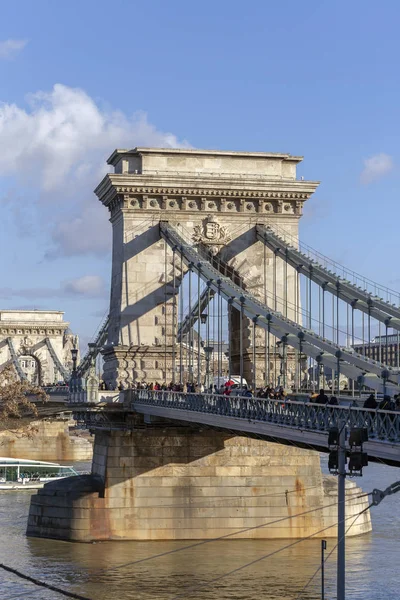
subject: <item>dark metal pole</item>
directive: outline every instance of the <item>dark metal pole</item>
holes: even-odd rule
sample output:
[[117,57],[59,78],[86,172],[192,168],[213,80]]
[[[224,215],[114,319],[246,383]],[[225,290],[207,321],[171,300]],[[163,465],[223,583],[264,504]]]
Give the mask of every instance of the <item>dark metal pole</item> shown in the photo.
[[310,265],[309,270],[309,328],[312,329],[312,281],[312,268]]
[[176,285],[175,262],[175,255],[176,249],[174,246],[173,251],[172,263],[173,271],[173,313],[172,336],[172,381],[174,385],[175,383],[176,359],[176,311]]
[[327,544],[326,540],[321,540],[321,600],[325,600],[325,556],[324,556],[326,548],[327,548]]
[[270,376],[271,378],[270,371],[270,319],[268,319],[267,336],[267,381],[266,383],[268,387],[270,383]]
[[210,337],[210,295],[211,297],[210,291],[210,287],[209,283],[207,283],[208,287],[207,296],[207,316],[206,335],[206,346],[209,347]]
[[396,366],[398,370],[399,368],[400,361],[400,357],[399,338],[399,330],[397,330],[397,344],[396,361]]
[[282,348],[283,368],[283,389],[286,389],[287,371],[287,340],[286,336],[282,336]]
[[243,330],[244,308],[244,300],[242,297],[240,300],[241,304],[240,313],[240,323],[239,342],[240,364],[240,384],[241,390],[243,387]]
[[229,343],[229,371],[228,375],[230,381],[232,374],[232,362],[231,358],[232,354],[231,343],[232,343],[231,334],[231,329],[232,323],[231,325],[232,313],[232,301],[230,298],[228,301],[228,317],[229,337],[228,335]]
[[346,439],[345,428],[345,421],[341,419],[338,424],[339,431],[338,460],[338,537],[337,560],[337,600],[345,600],[345,504],[346,454],[345,443]]
[[192,263],[189,266],[189,305],[188,309],[189,313],[189,346],[188,350],[189,354],[189,373],[188,378],[190,383],[194,382],[193,381],[193,364],[192,357],[193,359],[192,353],[193,339],[192,322],[193,324],[192,317],[192,275]]
[[301,382],[302,384],[301,375],[302,348],[302,339],[303,338],[299,337],[299,363],[298,367],[299,375],[299,382],[298,387],[301,392]]
[[182,330],[183,320],[183,257],[181,252],[180,263],[180,287],[179,291],[180,311],[180,325],[181,329],[180,338],[180,384],[183,384],[183,334]]
[[[267,280],[266,282],[267,275],[267,271],[266,240],[266,236],[264,236],[264,293],[264,303],[267,307]],[[267,376],[268,369],[267,358],[267,330],[264,330],[264,372],[265,384],[268,385]]]
[[366,355],[365,336],[365,325],[364,312],[362,312],[362,341],[363,353],[364,357]]
[[253,351],[252,355],[253,359],[253,392],[255,395],[256,391],[256,329],[257,317],[254,317],[253,320],[253,341],[252,339],[253,345]]
[[287,317],[288,311],[287,307],[288,301],[288,279],[287,270],[288,250],[286,247],[285,251],[284,270],[285,298],[284,297],[285,304],[284,311],[285,317]]
[[279,251],[278,249],[275,249],[274,254],[273,274],[273,278],[274,298],[274,306],[275,312],[277,309],[277,255]]
[[167,243],[165,240],[165,246],[164,269],[164,381],[167,385],[167,326],[168,322],[167,317],[167,276],[168,278],[167,269]]
[[337,289],[336,312],[337,321],[336,326],[337,324],[337,338],[336,342],[338,346],[339,344],[339,297],[340,285],[338,281],[336,285]]
[[389,322],[385,321],[385,364],[387,365],[389,364],[388,359],[388,323]]
[[200,273],[201,268],[197,264],[198,274],[198,279],[197,283],[198,291],[197,297],[198,307],[198,312],[197,316],[198,320],[198,348],[197,357],[198,361],[197,370],[197,380],[198,390],[200,393],[201,377],[201,355],[200,351],[201,347],[200,343],[201,335],[201,313],[200,290],[200,280],[201,282]]
[[[351,332],[352,344],[352,348],[354,345],[354,304],[352,301],[351,308]],[[355,382],[353,378],[352,380],[352,394],[353,398],[355,394]]]
[[218,392],[221,385],[221,342],[222,344],[221,337],[221,328],[222,330],[221,323],[221,283],[218,279],[218,285],[217,308],[217,324],[218,346],[218,354],[217,358],[218,370]]
[[210,314],[211,310],[210,301],[210,285],[208,281],[207,283],[208,288],[207,293],[207,311],[206,334],[206,345],[207,349],[206,354],[206,392],[208,392],[210,388],[210,363],[211,353],[209,349],[210,347]]
[[371,308],[369,304],[368,309],[368,357],[371,358]]
[[[213,312],[212,319],[212,328],[213,346],[215,349],[215,345],[216,335],[215,328],[216,314],[215,305],[217,298],[216,294],[215,296],[214,294],[212,301]],[[213,378],[214,380],[215,374],[215,354],[213,350],[212,357],[212,368]],[[214,381],[213,380],[213,385],[214,385]]]

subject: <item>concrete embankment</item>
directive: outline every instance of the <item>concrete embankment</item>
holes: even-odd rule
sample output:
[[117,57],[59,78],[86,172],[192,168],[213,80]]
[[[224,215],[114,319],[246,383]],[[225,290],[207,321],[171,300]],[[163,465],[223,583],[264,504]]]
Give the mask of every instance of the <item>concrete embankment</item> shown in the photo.
[[[300,538],[305,536],[332,537],[337,535],[336,495],[334,478],[322,475],[318,452],[207,430],[195,431],[185,427],[172,426],[164,428],[148,427],[129,432],[113,431],[96,433],[92,474],[83,478],[72,478],[48,484],[32,498],[27,531],[28,535],[86,542],[97,540],[166,540],[205,539],[233,534],[233,538]],[[367,498],[357,498],[362,491],[350,482],[347,486],[347,516],[355,516],[367,507]],[[370,514],[367,510],[354,524],[347,535],[357,535],[371,530]]]
[[59,419],[55,420],[48,420],[34,421],[26,428],[8,430],[0,432],[0,456],[11,458],[19,458],[54,462],[67,461],[71,462],[88,461],[92,460],[93,450],[92,440],[88,436],[73,432],[70,421],[66,419]]

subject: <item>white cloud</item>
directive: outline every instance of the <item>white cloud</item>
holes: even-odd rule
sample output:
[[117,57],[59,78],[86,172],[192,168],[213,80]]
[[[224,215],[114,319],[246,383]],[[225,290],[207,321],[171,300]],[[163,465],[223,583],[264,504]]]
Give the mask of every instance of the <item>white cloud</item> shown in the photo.
[[108,291],[104,281],[99,275],[86,275],[74,279],[62,282],[58,288],[41,287],[31,288],[23,288],[15,289],[7,287],[0,288],[0,298],[5,299],[9,299],[15,297],[30,299],[35,299],[64,298],[68,297],[91,298],[108,297]]
[[22,50],[23,50],[27,43],[27,40],[7,39],[9,40],[0,41],[0,59],[9,59],[14,58],[15,55]]
[[102,110],[85,91],[56,83],[51,92],[39,92],[28,96],[29,111],[10,103],[0,105],[0,146],[8,149],[0,155],[0,176],[14,176],[18,183],[37,190],[40,196],[39,211],[51,210],[53,226],[50,234],[54,245],[47,256],[70,255],[92,252],[100,255],[110,248],[110,228],[107,211],[98,201],[92,191],[107,171],[105,160],[116,147],[154,146],[163,147],[177,147],[188,146],[187,142],[181,142],[171,133],[159,131],[148,121],[145,113],[137,112],[128,116],[119,111]]
[[368,184],[386,175],[392,170],[394,166],[392,157],[389,154],[381,153],[370,157],[364,160],[364,168],[362,172],[360,177],[361,183]]
[[84,296],[95,297],[104,295],[105,291],[105,287],[103,279],[99,276],[95,275],[87,275],[75,279],[65,283],[64,285],[64,289],[67,294],[77,295]]

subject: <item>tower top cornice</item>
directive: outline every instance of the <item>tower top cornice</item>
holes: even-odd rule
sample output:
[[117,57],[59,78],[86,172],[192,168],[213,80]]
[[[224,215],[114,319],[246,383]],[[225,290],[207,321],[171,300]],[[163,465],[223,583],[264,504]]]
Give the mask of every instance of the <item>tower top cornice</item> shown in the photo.
[[257,160],[270,159],[293,162],[297,164],[303,160],[303,156],[293,156],[287,153],[255,152],[231,151],[194,149],[190,148],[161,148],[137,147],[133,149],[116,149],[107,160],[107,163],[115,167],[123,157],[134,156],[167,156],[181,158],[186,157],[191,158],[195,157],[212,158],[229,158],[246,160],[257,159]]

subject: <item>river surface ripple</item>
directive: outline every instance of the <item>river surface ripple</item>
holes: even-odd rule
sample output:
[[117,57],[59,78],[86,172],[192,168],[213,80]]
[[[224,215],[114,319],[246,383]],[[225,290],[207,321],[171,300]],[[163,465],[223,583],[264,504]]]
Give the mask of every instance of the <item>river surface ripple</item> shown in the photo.
[[[110,570],[126,563],[188,545],[191,542],[108,542],[92,544],[79,544],[44,539],[26,538],[25,531],[30,500],[30,492],[0,492],[0,562],[18,569],[32,576],[95,600],[148,600],[153,599],[172,600],[178,595],[186,600],[303,600],[317,600],[321,598],[319,574],[302,595],[301,589],[319,566],[321,540],[308,540],[264,560],[257,559],[290,543],[286,540],[227,540],[210,543],[138,564]],[[400,598],[400,509],[400,493],[386,498],[378,507],[372,507],[373,533],[347,540],[346,556],[347,578],[347,598],[353,600],[383,600]],[[39,588],[0,569],[0,599],[26,598],[54,600],[63,598],[57,593]],[[376,487],[382,489],[400,478],[400,469],[371,463],[357,482],[367,492]],[[336,557],[334,553],[326,565],[326,600],[333,600],[336,596]],[[214,583],[209,582],[225,573],[232,571],[253,560],[258,562]],[[335,540],[328,540],[328,552],[335,544]],[[322,456],[322,465],[326,470],[326,456]]]

